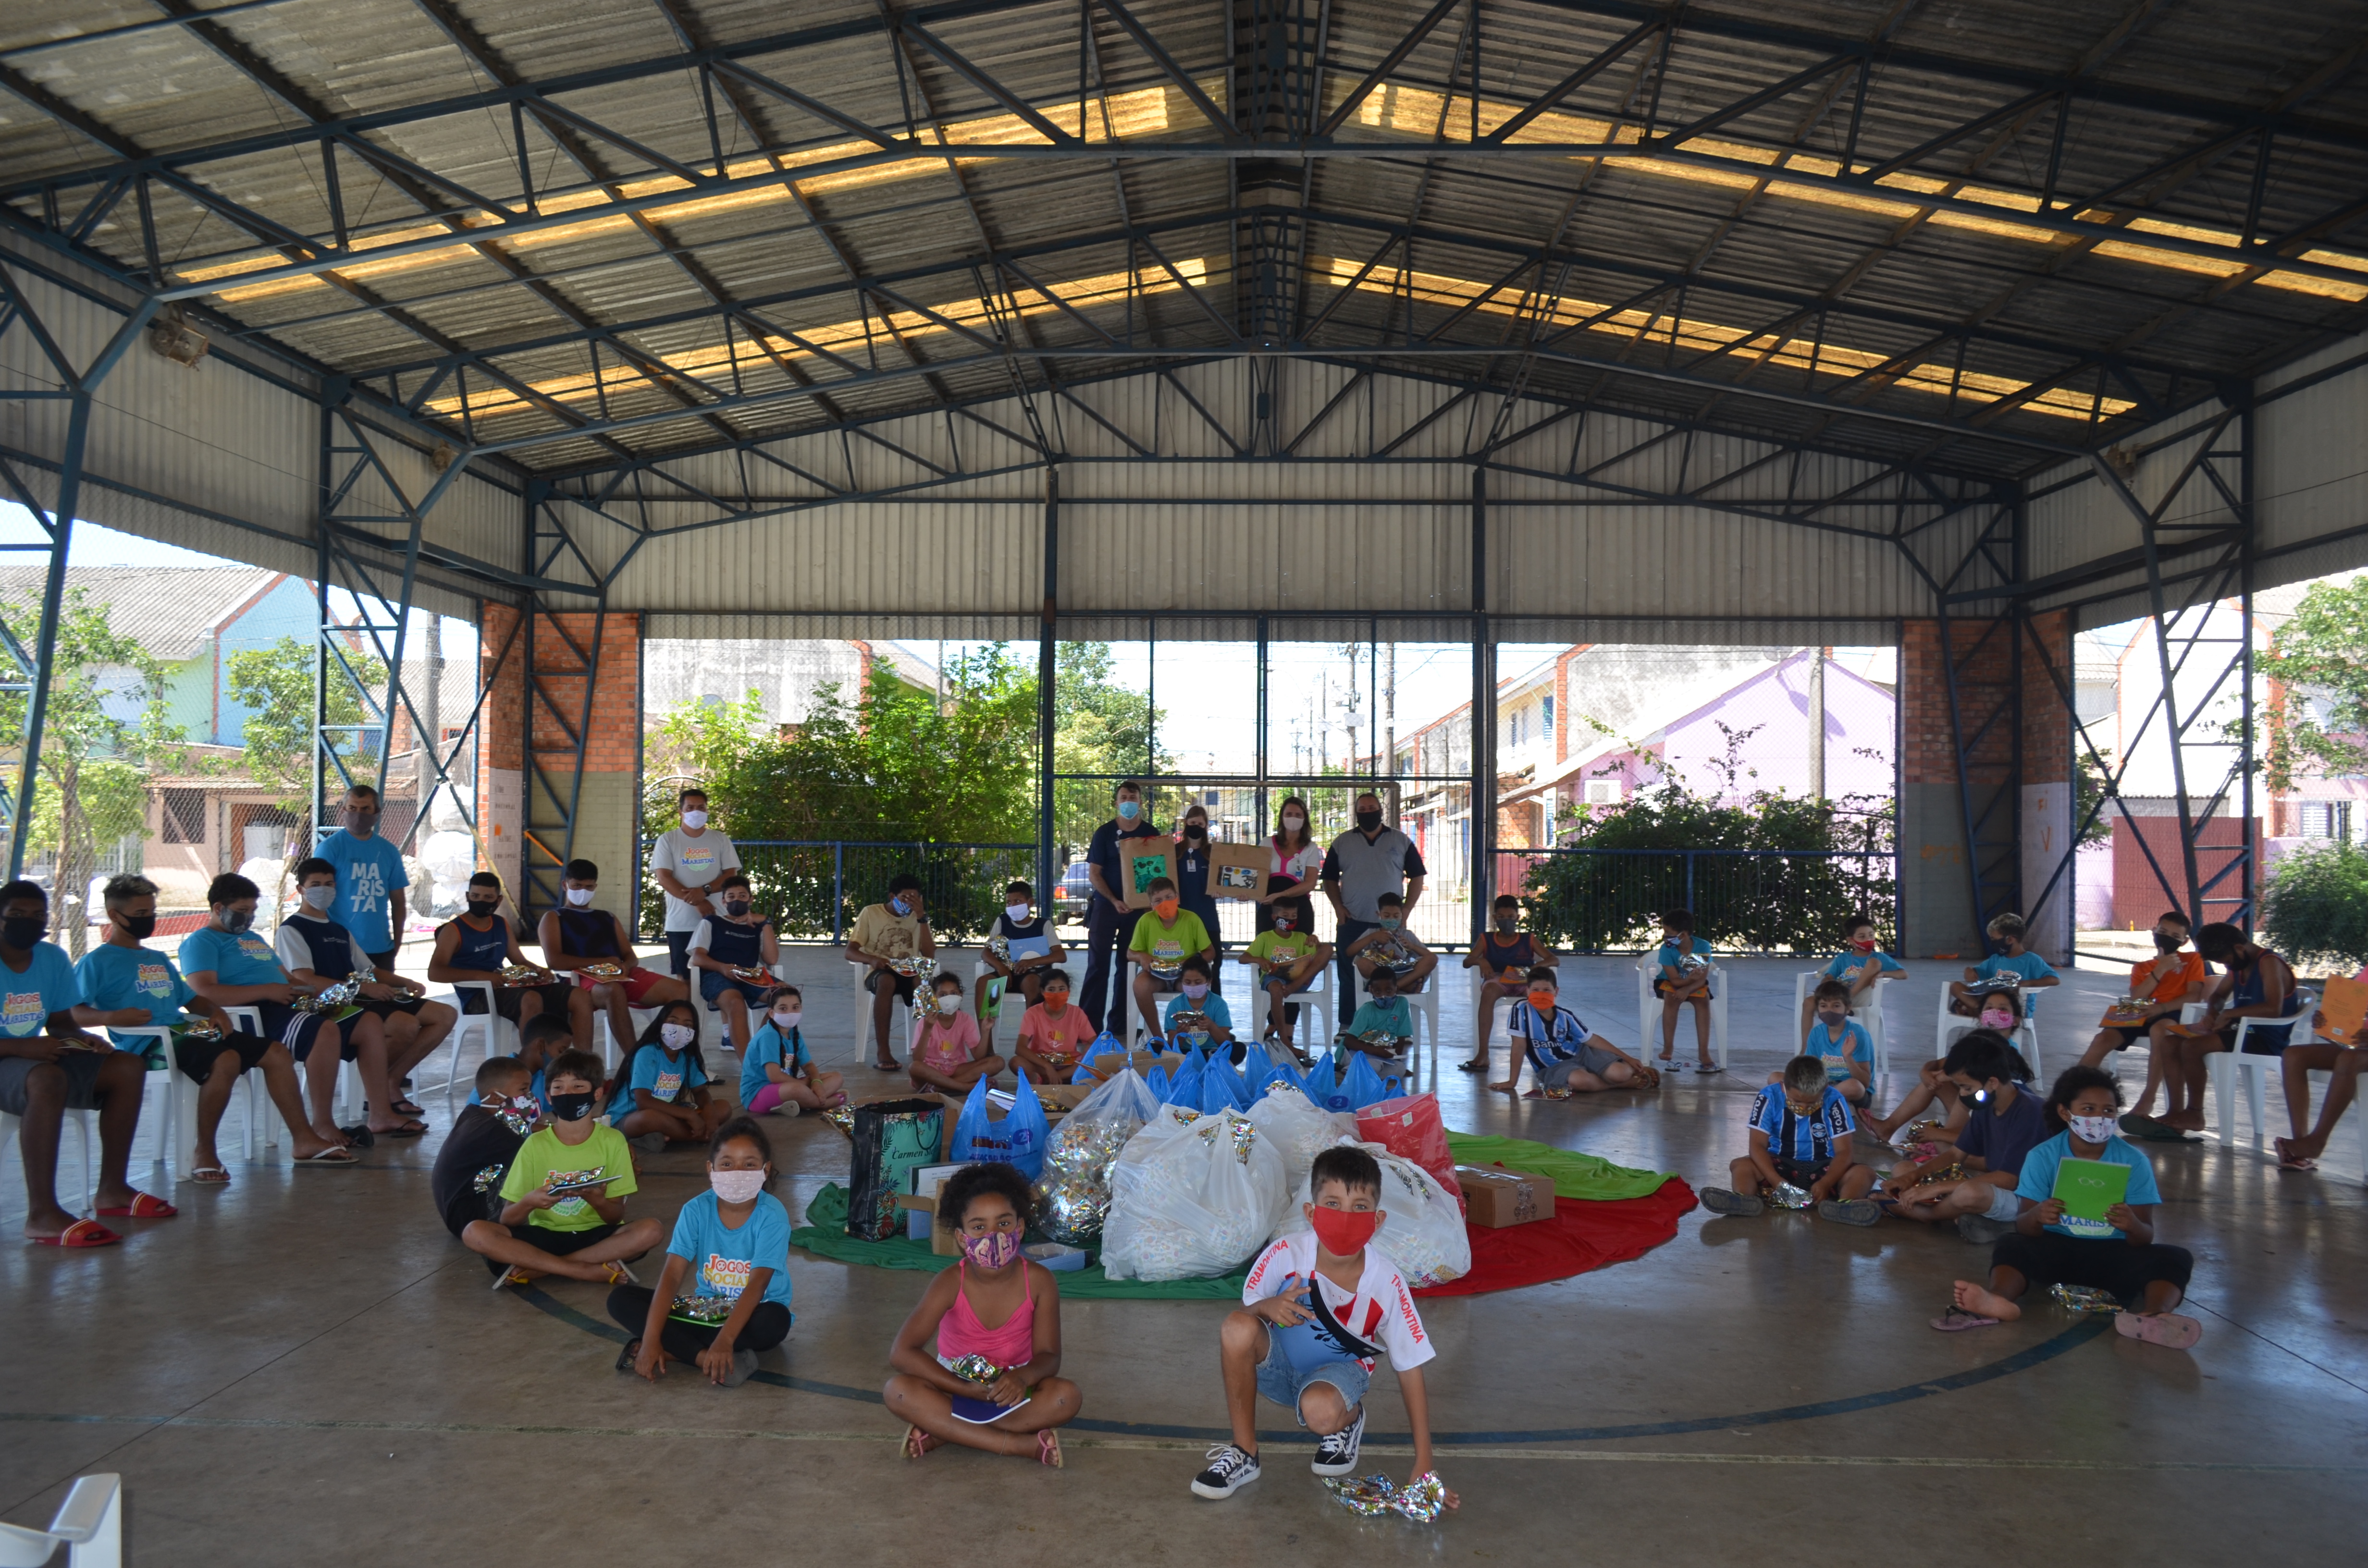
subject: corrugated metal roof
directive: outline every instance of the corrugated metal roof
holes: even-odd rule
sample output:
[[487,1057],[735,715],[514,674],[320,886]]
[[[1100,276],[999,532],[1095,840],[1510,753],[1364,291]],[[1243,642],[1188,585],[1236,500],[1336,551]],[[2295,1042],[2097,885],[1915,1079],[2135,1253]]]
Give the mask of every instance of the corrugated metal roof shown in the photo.
[[[279,574],[256,567],[212,568],[70,568],[67,582],[68,595],[79,592],[89,606],[106,610],[109,631],[137,640],[155,658],[171,665],[197,656],[227,617],[245,607],[279,579]],[[0,566],[0,602],[38,611],[47,577],[46,567]]]

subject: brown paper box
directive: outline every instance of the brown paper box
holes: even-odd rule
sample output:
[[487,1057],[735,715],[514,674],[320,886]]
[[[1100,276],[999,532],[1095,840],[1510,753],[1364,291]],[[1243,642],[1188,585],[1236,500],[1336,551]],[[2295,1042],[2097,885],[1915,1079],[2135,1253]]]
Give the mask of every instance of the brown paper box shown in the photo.
[[[898,1195],[894,1200],[899,1209],[915,1210],[928,1213],[934,1218],[944,1182],[942,1177],[930,1193],[924,1195]],[[931,1230],[931,1250],[933,1255],[949,1256],[959,1256],[959,1244],[952,1229],[937,1226],[933,1223]]]
[[1249,845],[1216,843],[1210,845],[1206,888],[1209,896],[1221,900],[1253,901],[1267,891],[1272,853],[1265,844]]
[[1554,1211],[1554,1193],[1551,1176],[1510,1171],[1501,1166],[1482,1167],[1458,1165],[1452,1170],[1465,1199],[1467,1224],[1487,1228],[1503,1228],[1553,1218]]
[[1161,836],[1118,840],[1127,909],[1148,910],[1152,904],[1147,884],[1161,876],[1173,881],[1177,876],[1175,845]]

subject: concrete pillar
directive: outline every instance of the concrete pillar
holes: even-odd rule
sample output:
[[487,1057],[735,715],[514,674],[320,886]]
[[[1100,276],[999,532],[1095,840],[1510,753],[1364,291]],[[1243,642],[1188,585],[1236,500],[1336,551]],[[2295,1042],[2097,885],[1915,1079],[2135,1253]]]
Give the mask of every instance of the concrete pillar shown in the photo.
[[2057,611],[2030,617],[2025,623],[2021,666],[2022,739],[2021,800],[2021,876],[2029,946],[2059,968],[2071,963],[2074,940],[2075,890],[2072,868],[2062,864],[2071,846],[2074,813],[2071,714],[2049,670],[2069,684],[2074,671],[2070,612]]
[[520,612],[507,606],[486,603],[480,632],[478,682],[491,687],[480,722],[476,786],[484,868],[498,873],[513,901],[523,908],[522,852],[525,685],[523,640],[517,634]]

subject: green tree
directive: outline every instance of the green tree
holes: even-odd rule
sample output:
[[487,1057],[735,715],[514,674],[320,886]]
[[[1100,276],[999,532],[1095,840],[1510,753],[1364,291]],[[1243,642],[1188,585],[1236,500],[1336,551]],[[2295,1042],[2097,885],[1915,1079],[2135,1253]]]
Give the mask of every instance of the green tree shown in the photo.
[[[1064,642],[1057,645],[1054,699],[1054,767],[1058,775],[1139,775],[1147,769],[1159,773],[1174,767],[1173,754],[1153,750],[1152,741],[1164,710],[1155,710],[1147,694],[1119,685],[1112,677],[1114,659],[1108,642]],[[1055,843],[1081,850],[1098,826],[1110,817],[1114,778],[1063,778],[1054,790],[1053,835]]]
[[[242,724],[246,769],[257,783],[281,792],[283,811],[309,812],[313,766],[314,651],[310,642],[289,636],[266,648],[234,652],[228,660],[229,695],[249,712]],[[334,666],[326,682],[330,725],[359,725],[367,722],[359,691]],[[376,782],[376,759],[360,755],[358,731],[332,729],[327,740],[357,781]],[[355,653],[347,655],[356,674],[377,690],[386,683],[386,668],[382,661]]]
[[2290,852],[2274,867],[2262,890],[2260,936],[2265,944],[2295,963],[2349,968],[2368,962],[2368,852],[2346,841],[2325,841]]
[[[107,606],[90,602],[85,590],[69,587],[62,606],[37,767],[39,781],[26,840],[28,849],[55,854],[52,919],[71,952],[79,957],[85,943],[84,892],[96,868],[99,845],[145,834],[145,766],[153,750],[177,743],[181,736],[164,716],[165,667],[136,638],[112,630]],[[29,716],[29,692],[20,689],[0,694],[0,734],[21,753]],[[31,649],[38,638],[41,608],[35,602],[0,605],[0,616],[19,645]],[[21,687],[31,674],[0,652],[0,683]],[[125,706],[137,704],[138,719],[120,717]]]
[[[2271,707],[2266,767],[2271,789],[2288,790],[2298,773],[2316,772],[2337,776],[2368,773],[2368,575],[2346,584],[2322,582],[2310,586],[2259,665],[2277,686]],[[2305,699],[2315,699],[2320,710],[2315,716]]]

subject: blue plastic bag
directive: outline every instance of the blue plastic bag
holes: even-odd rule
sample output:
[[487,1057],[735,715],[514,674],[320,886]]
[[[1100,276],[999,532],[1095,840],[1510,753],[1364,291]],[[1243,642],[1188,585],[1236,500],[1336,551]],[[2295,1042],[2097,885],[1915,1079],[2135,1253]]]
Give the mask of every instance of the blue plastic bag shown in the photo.
[[1250,1102],[1248,1085],[1222,1054],[1212,1054],[1201,1064],[1201,1091],[1197,1105],[1204,1113],[1212,1114],[1224,1109],[1247,1110]]
[[1348,1108],[1352,1110],[1393,1096],[1395,1091],[1391,1085],[1403,1081],[1403,1073],[1397,1073],[1386,1077],[1376,1068],[1372,1058],[1362,1052],[1349,1052],[1351,1058],[1342,1088],[1350,1097],[1348,1108],[1329,1107],[1326,1108]]
[[1169,1079],[1167,1089],[1162,1097],[1165,1102],[1197,1110],[1201,1108],[1201,1059],[1196,1053],[1189,1055]]
[[1167,1103],[1170,1080],[1165,1066],[1155,1063],[1141,1075],[1156,1098],[1162,1103]]
[[983,1075],[974,1085],[957,1120],[947,1159],[962,1164],[1002,1161],[1018,1168],[1032,1182],[1042,1175],[1049,1141],[1049,1121],[1031,1086],[1021,1085],[1010,1108],[999,1120],[992,1119],[987,1079]]
[[1349,1069],[1349,1076],[1344,1082],[1339,1052],[1330,1052],[1316,1059],[1304,1075],[1303,1086],[1309,1098],[1318,1108],[1330,1111],[1353,1111],[1358,1105],[1372,1101],[1357,1099],[1352,1065]]
[[1295,1067],[1281,1063],[1270,1062],[1249,1081],[1252,1104],[1262,1099],[1272,1090],[1279,1087],[1292,1087],[1306,1093],[1306,1085]]

